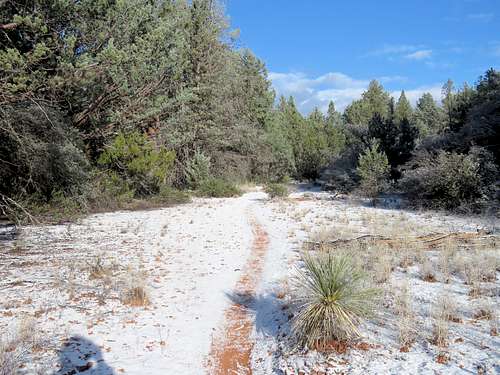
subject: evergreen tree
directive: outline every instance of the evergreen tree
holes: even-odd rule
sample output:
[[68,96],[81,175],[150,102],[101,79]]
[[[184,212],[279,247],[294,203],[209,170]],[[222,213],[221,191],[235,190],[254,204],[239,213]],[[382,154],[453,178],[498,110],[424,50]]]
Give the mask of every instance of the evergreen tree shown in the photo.
[[390,168],[389,166],[388,159],[384,152],[379,150],[378,143],[373,139],[370,145],[360,156],[357,171],[361,181],[360,186],[363,192],[368,196],[373,198],[382,192],[385,191],[388,185],[388,180]]
[[455,90],[453,81],[449,78],[442,88],[442,98],[443,107],[446,117],[447,128],[451,127],[453,112],[454,107],[455,103]]
[[342,126],[343,124],[342,115],[336,110],[335,105],[333,101],[330,101],[328,107],[327,111],[326,120],[327,124],[328,124],[332,126]]
[[411,121],[413,116],[413,110],[410,103],[406,97],[404,90],[403,90],[399,98],[394,111],[394,120],[396,124],[400,124],[402,121],[406,119],[406,120]]
[[415,122],[421,136],[435,135],[443,131],[444,127],[444,114],[442,108],[438,106],[430,93],[424,93],[417,103],[415,114]]
[[360,125],[367,125],[374,115],[377,114],[382,118],[386,119],[389,115],[390,96],[376,80],[370,82],[367,90],[363,94],[361,99],[353,102],[351,105],[346,108],[345,116],[348,123]]

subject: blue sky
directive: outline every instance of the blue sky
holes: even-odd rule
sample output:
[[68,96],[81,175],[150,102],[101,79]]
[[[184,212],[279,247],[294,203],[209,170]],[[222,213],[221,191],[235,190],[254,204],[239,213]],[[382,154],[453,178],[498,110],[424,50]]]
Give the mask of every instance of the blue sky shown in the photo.
[[346,1],[330,0],[226,0],[226,11],[229,16],[232,28],[240,29],[239,45],[250,49],[266,63],[276,91],[280,94],[295,96],[300,110],[305,114],[317,105],[324,110],[332,98],[341,110],[354,99],[359,97],[371,79],[377,79],[396,97],[403,88],[413,103],[424,92],[429,91],[439,100],[441,86],[450,77],[458,86],[465,82],[472,83],[490,67],[500,68],[500,0],[350,0]]

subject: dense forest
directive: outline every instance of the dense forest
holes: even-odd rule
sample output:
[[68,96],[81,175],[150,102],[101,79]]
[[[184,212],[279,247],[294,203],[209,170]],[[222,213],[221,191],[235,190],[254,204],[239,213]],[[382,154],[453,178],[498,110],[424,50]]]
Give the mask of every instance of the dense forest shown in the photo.
[[183,199],[186,190],[215,195],[221,190],[232,194],[236,190],[232,185],[246,181],[279,182],[289,177],[297,179],[315,179],[329,171],[326,187],[343,192],[358,192],[372,197],[385,192],[398,192],[421,204],[443,208],[476,207],[495,198],[500,158],[500,71],[488,70],[473,87],[465,85],[457,90],[451,80],[444,84],[442,102],[438,103],[430,94],[422,95],[414,109],[403,92],[396,102],[377,81],[372,81],[363,96],[339,113],[331,102],[326,115],[317,109],[305,117],[298,111],[293,98],[276,98],[264,64],[247,49],[238,48],[236,33],[231,31],[221,6],[212,0],[127,0],[105,1],[83,0],[11,0],[0,4],[0,213],[12,218],[26,216],[43,207],[91,211],[117,208],[134,199],[150,198],[161,204]]

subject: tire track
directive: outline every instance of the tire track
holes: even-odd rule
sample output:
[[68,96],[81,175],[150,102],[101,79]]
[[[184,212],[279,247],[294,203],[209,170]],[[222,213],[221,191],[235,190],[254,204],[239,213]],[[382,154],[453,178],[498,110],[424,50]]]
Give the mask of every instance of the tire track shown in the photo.
[[247,308],[254,298],[262,273],[269,242],[268,234],[252,215],[250,222],[254,236],[250,255],[243,269],[232,295],[228,297],[234,302],[225,312],[221,334],[213,339],[207,366],[208,374],[219,375],[242,374],[248,375],[252,373],[250,364],[250,360],[253,344],[250,338],[254,323],[253,318]]

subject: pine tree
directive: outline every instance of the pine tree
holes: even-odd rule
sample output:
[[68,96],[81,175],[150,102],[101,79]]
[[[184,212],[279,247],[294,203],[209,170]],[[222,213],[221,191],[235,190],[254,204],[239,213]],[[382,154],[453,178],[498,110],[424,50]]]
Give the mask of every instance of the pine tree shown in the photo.
[[326,118],[326,122],[331,126],[336,126],[338,127],[343,125],[342,115],[336,110],[335,105],[333,101],[330,101],[328,106]]
[[404,90],[403,90],[399,98],[394,111],[394,120],[396,124],[400,124],[402,121],[406,119],[406,120],[411,121],[413,116],[413,110],[410,103],[406,97]]
[[453,81],[449,78],[442,88],[442,94],[443,100],[442,98],[443,107],[447,120],[447,127],[450,128],[452,123],[453,111],[455,103],[455,90]]
[[382,118],[386,119],[389,115],[390,96],[376,80],[371,81],[367,90],[363,94],[361,99],[353,102],[346,109],[345,114],[346,122],[359,125],[367,125],[374,115],[377,114]]
[[361,180],[360,187],[366,195],[373,198],[382,192],[387,188],[390,169],[388,159],[384,152],[379,150],[377,141],[373,140],[370,145],[359,157],[357,172]]
[[444,128],[444,113],[441,107],[438,106],[430,93],[424,93],[417,103],[415,114],[415,122],[421,136],[423,137],[440,133]]

